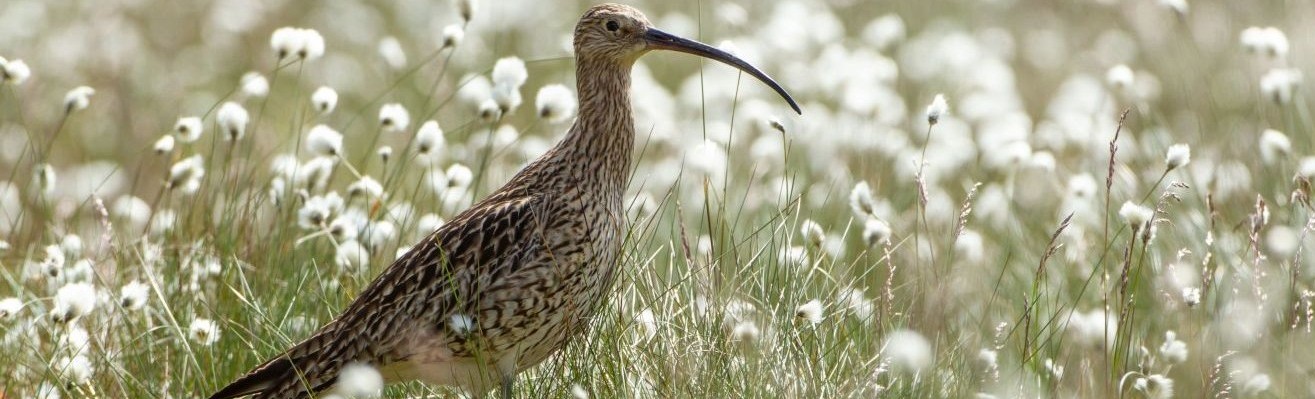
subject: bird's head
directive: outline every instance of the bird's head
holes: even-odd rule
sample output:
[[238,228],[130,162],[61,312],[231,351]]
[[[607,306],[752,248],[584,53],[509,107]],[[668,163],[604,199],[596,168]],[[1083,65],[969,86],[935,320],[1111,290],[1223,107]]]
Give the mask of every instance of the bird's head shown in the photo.
[[619,63],[628,66],[641,56],[653,50],[669,50],[701,56],[727,64],[753,76],[769,86],[786,100],[797,113],[801,112],[796,102],[783,88],[767,75],[749,63],[722,50],[696,41],[687,39],[656,29],[643,14],[633,7],[617,4],[601,4],[591,8],[582,16],[575,29],[574,38],[574,48],[577,59],[588,59]]

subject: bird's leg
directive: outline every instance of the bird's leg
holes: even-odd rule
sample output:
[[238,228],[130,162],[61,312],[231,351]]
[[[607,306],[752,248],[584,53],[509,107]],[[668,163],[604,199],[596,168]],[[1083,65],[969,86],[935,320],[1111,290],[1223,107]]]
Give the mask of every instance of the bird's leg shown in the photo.
[[513,387],[515,380],[515,376],[513,375],[506,374],[502,376],[501,387],[501,397],[504,399],[511,399],[513,396]]
[[511,399],[513,396],[513,386],[515,382],[517,367],[517,359],[519,355],[518,350],[514,350],[499,359],[496,366],[498,374],[501,378],[501,395],[503,399]]

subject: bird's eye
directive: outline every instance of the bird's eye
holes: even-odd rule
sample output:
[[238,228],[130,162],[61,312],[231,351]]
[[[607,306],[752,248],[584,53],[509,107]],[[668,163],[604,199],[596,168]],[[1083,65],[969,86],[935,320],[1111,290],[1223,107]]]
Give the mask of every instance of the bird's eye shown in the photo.
[[618,23],[615,21],[607,21],[605,25],[605,26],[608,31],[615,32],[620,28]]

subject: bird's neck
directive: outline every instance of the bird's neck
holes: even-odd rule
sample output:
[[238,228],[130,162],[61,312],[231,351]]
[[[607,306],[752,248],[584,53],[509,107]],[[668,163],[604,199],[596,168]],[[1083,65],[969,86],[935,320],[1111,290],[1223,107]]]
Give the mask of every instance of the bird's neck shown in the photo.
[[631,62],[622,63],[611,60],[595,60],[586,58],[577,60],[577,89],[579,104],[577,119],[560,146],[563,151],[562,156],[570,158],[570,162],[583,168],[584,176],[597,177],[606,186],[623,192],[628,178],[634,137],[634,125],[630,100],[630,76]]

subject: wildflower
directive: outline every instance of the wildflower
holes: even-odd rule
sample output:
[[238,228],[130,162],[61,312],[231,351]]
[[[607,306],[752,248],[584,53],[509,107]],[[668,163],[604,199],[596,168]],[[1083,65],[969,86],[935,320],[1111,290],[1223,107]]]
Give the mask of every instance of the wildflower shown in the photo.
[[1149,376],[1136,379],[1133,384],[1134,389],[1141,391],[1149,398],[1154,399],[1167,399],[1173,397],[1173,381],[1165,376],[1158,374],[1154,374]]
[[339,245],[335,254],[335,262],[340,269],[344,271],[363,271],[369,267],[369,254],[367,249],[357,241],[353,240],[343,242]]
[[415,145],[419,154],[429,154],[430,152],[440,148],[444,145],[444,140],[443,131],[436,121],[430,120],[421,125],[415,137]]
[[298,223],[302,228],[310,230],[317,230],[327,222],[331,216],[341,211],[343,206],[343,200],[337,193],[331,192],[324,195],[311,197],[306,200],[301,209],[298,210]]
[[455,333],[460,336],[464,336],[470,334],[475,328],[474,320],[470,316],[462,314],[455,314],[449,317],[448,327]]
[[119,304],[124,308],[130,310],[134,310],[142,308],[145,304],[148,298],[150,287],[138,281],[133,281],[123,286],[120,291],[120,295]]
[[335,387],[335,393],[348,398],[375,398],[381,395],[384,383],[381,373],[374,367],[366,363],[354,362],[345,365],[339,374]]
[[480,103],[478,110],[478,114],[481,120],[487,122],[491,122],[500,119],[503,113],[503,112],[498,102],[491,98]]
[[153,145],[153,151],[158,155],[164,155],[172,152],[175,144],[175,137],[167,134],[160,137]]
[[271,88],[268,80],[263,75],[258,72],[252,71],[243,75],[240,80],[241,93],[247,97],[257,98],[266,96]]
[[1271,378],[1266,374],[1257,374],[1247,379],[1242,388],[1243,397],[1253,397],[1258,396],[1262,393],[1270,390],[1272,383]]
[[271,47],[275,52],[279,60],[294,56],[303,60],[313,60],[323,56],[325,49],[325,43],[323,38],[317,30],[291,27],[284,27],[275,30],[271,36],[270,43]]
[[1182,289],[1182,298],[1185,304],[1189,307],[1194,307],[1200,303],[1201,299],[1201,292],[1200,288],[1194,287],[1187,287]]
[[1185,342],[1176,339],[1176,333],[1173,331],[1166,331],[1165,336],[1165,342],[1160,346],[1159,351],[1160,357],[1170,364],[1178,364],[1184,362],[1188,355],[1188,350]]
[[1149,224],[1155,216],[1154,210],[1137,204],[1127,200],[1120,208],[1119,215],[1135,230],[1140,229]]
[[930,366],[933,360],[931,345],[923,335],[912,330],[903,329],[890,333],[887,337],[882,347],[882,356],[895,367],[910,371],[918,371]]
[[26,63],[22,60],[6,60],[0,56],[0,83],[11,84],[17,86],[23,83],[30,77],[31,73],[30,69]]
[[884,245],[889,243],[892,231],[889,225],[880,219],[870,218],[865,221],[862,236],[863,240],[870,246]]
[[390,132],[400,132],[406,130],[410,121],[408,112],[401,104],[393,103],[382,105],[379,112],[379,121],[384,130]]
[[810,219],[802,222],[800,229],[801,234],[805,242],[815,247],[820,246],[825,239],[825,234],[820,224]]
[[1134,81],[1134,72],[1127,65],[1121,64],[1109,69],[1106,75],[1107,84],[1117,91],[1123,92],[1129,89],[1132,85]]
[[95,94],[95,90],[93,88],[86,86],[79,86],[67,92],[64,98],[64,108],[66,113],[82,110],[88,107],[90,103],[90,97]]
[[654,314],[651,309],[646,309],[637,315],[636,316],[636,324],[639,328],[640,333],[643,340],[651,340],[658,334],[658,326]]
[[322,115],[326,115],[333,112],[336,107],[339,97],[337,92],[332,88],[325,86],[321,86],[314,91],[311,97],[312,107]]
[[212,345],[218,341],[220,337],[220,332],[218,324],[211,320],[203,318],[195,318],[189,326],[189,336],[191,340],[201,345],[206,346]]
[[66,259],[65,252],[59,247],[55,245],[49,245],[44,248],[45,256],[40,263],[41,269],[43,274],[52,278],[57,277],[61,274],[66,263]]
[[455,7],[458,11],[458,13],[464,23],[469,23],[477,9],[476,0],[455,0]]
[[249,120],[249,115],[246,109],[234,102],[226,102],[220,106],[217,114],[216,119],[221,131],[225,134],[224,139],[230,141],[240,140],[245,135],[245,131]]
[[345,215],[338,215],[329,225],[327,229],[332,237],[337,241],[346,241],[355,240],[359,232],[359,230],[354,219]]
[[450,166],[445,172],[449,182],[450,187],[461,188],[467,188],[472,184],[474,175],[470,168],[460,163],[457,163]]
[[538,111],[538,116],[546,120],[551,123],[559,123],[570,119],[576,111],[577,105],[575,96],[566,86],[559,84],[553,84],[542,87],[536,96],[536,107]]
[[9,297],[0,300],[0,321],[6,321],[14,319],[24,306],[24,303],[16,297]]
[[499,109],[502,114],[506,114],[516,109],[523,101],[522,97],[520,93],[519,87],[508,83],[499,83],[494,85],[492,92],[492,99]]
[[306,142],[306,149],[313,154],[320,156],[337,156],[341,155],[343,140],[343,135],[331,128],[325,125],[321,124],[313,127],[309,130]]
[[170,167],[169,177],[165,185],[168,188],[186,187],[195,184],[199,184],[200,179],[204,176],[205,172],[204,167],[204,161],[201,155],[197,154],[179,161]]
[[464,29],[462,26],[453,24],[445,27],[442,32],[442,41],[441,48],[443,49],[454,48],[460,44],[464,37]]
[[61,377],[67,382],[71,384],[78,385],[88,382],[91,378],[94,370],[90,361],[85,355],[79,354],[72,356],[68,356],[60,358],[55,366],[57,370],[61,373]]
[[866,218],[875,215],[876,209],[876,202],[873,196],[871,187],[865,181],[861,181],[852,188],[850,195],[850,207],[857,218]]
[[359,195],[363,195],[369,198],[376,199],[381,198],[383,194],[383,187],[378,181],[368,176],[363,176],[362,178],[348,186],[347,190],[349,198],[355,197]]
[[394,70],[401,70],[406,66],[407,60],[407,56],[398,39],[392,36],[388,36],[381,40],[378,46],[378,52],[388,66]]
[[1294,93],[1303,80],[1302,74],[1299,70],[1291,68],[1275,68],[1267,72],[1261,79],[1260,84],[1260,88],[1263,95],[1278,104],[1286,104],[1290,102]]
[[1288,156],[1291,152],[1291,141],[1288,136],[1281,132],[1273,129],[1265,129],[1262,133],[1260,139],[1260,146],[1261,158],[1266,164],[1270,164],[1278,160],[1278,158]]
[[937,94],[930,105],[926,109],[926,116],[929,124],[934,125],[939,121],[942,116],[948,112],[948,105],[943,95],[941,94]]
[[203,132],[203,125],[202,120],[198,117],[181,117],[176,122],[173,133],[178,139],[184,143],[191,143],[197,141],[201,136]]
[[1187,165],[1190,161],[1190,147],[1186,144],[1174,144],[1167,149],[1166,156],[1166,164],[1167,170],[1172,170]]
[[795,314],[796,318],[802,319],[813,325],[817,325],[822,321],[823,315],[823,304],[817,299],[813,299],[800,306],[796,309]]
[[86,315],[94,310],[96,301],[96,289],[88,283],[70,283],[60,288],[56,293],[54,306],[50,312],[51,320],[57,323],[65,323]]

